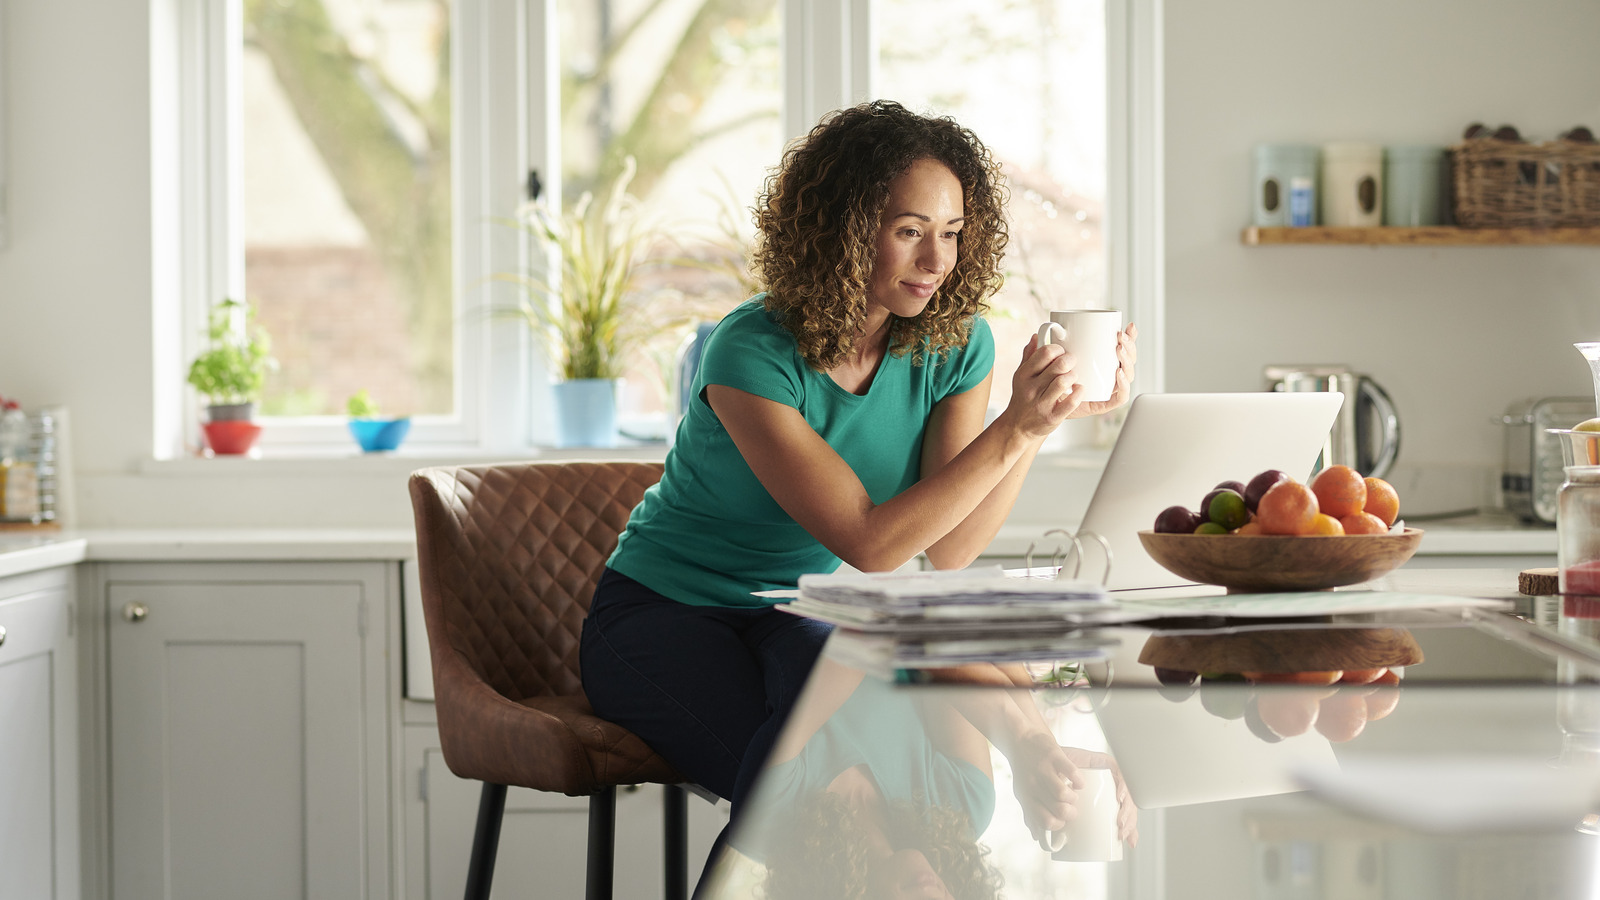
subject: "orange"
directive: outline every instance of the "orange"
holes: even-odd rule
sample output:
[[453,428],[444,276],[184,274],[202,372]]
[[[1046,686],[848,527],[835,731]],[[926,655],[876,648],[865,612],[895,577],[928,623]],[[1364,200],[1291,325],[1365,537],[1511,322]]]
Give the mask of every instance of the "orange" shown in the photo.
[[1311,480],[1310,485],[1318,499],[1321,511],[1337,519],[1362,511],[1367,498],[1367,488],[1360,473],[1346,465],[1334,465],[1323,469]]
[[1360,734],[1369,720],[1369,711],[1363,694],[1346,691],[1342,691],[1321,701],[1314,725],[1317,731],[1332,742],[1343,742],[1351,740]]
[[1364,697],[1367,708],[1369,721],[1374,721],[1389,715],[1398,703],[1400,677],[1391,670],[1387,670],[1381,675],[1369,683],[1384,687]]
[[1262,496],[1258,504],[1256,520],[1265,534],[1284,535],[1306,534],[1310,532],[1320,511],[1317,498],[1310,488],[1296,482],[1285,480],[1275,485]]
[[1258,535],[1263,533],[1261,526],[1258,522],[1251,520],[1233,531],[1232,533],[1238,535]]
[[1373,515],[1383,521],[1386,526],[1392,526],[1399,516],[1399,501],[1397,491],[1387,482],[1379,478],[1369,477],[1364,480],[1367,496],[1364,506],[1364,511]]
[[1376,516],[1366,512],[1358,512],[1341,518],[1340,522],[1344,529],[1344,533],[1350,535],[1373,534],[1387,534],[1388,528],[1383,521]]
[[1319,513],[1314,517],[1312,527],[1308,534],[1318,536],[1343,536],[1346,532],[1338,519],[1324,513]]
[[1297,684],[1323,686],[1338,682],[1343,674],[1342,670],[1329,670],[1325,671],[1304,671],[1282,672],[1248,671],[1240,673],[1246,680],[1257,683]]
[[1368,669],[1348,669],[1343,671],[1340,681],[1344,683],[1357,684],[1369,684],[1388,671],[1387,668],[1380,667]]

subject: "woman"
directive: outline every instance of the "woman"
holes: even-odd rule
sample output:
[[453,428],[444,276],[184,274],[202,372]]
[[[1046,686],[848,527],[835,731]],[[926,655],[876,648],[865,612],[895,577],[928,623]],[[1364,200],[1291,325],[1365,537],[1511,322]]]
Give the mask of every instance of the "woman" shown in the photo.
[[597,713],[637,733],[686,776],[740,806],[826,638],[829,627],[779,611],[752,592],[795,587],[800,573],[832,571],[841,561],[865,571],[893,570],[923,553],[939,568],[965,567],[985,548],[1008,513],[1039,445],[1068,417],[1099,414],[1126,401],[1133,372],[1135,328],[1120,336],[1116,391],[1105,403],[1083,403],[1064,350],[1032,341],[1013,378],[1013,400],[986,428],[993,339],[981,315],[1001,281],[1000,259],[1007,240],[1000,169],[976,137],[950,120],[922,117],[883,100],[835,113],[789,149],[758,202],[755,271],[768,290],[729,313],[706,342],[691,403],[661,478],[635,510],[597,589],[583,632],[581,658],[584,687]]

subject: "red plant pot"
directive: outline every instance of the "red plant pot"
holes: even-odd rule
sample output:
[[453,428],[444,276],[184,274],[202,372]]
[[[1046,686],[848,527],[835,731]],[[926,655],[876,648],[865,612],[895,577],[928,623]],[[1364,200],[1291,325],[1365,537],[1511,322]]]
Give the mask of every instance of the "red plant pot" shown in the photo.
[[249,451],[261,432],[261,426],[253,422],[238,420],[225,420],[203,423],[202,427],[208,444],[215,455],[242,455]]

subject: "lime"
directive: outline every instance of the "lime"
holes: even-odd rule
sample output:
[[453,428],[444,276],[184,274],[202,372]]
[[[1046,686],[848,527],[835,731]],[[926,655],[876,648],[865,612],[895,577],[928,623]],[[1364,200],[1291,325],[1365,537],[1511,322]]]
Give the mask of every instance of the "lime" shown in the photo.
[[1206,513],[1210,521],[1219,526],[1225,531],[1230,531],[1244,525],[1249,520],[1249,513],[1244,499],[1241,494],[1231,490],[1221,490],[1211,498]]
[[1224,535],[1228,534],[1228,529],[1221,525],[1215,522],[1206,522],[1198,526],[1193,533],[1197,535]]

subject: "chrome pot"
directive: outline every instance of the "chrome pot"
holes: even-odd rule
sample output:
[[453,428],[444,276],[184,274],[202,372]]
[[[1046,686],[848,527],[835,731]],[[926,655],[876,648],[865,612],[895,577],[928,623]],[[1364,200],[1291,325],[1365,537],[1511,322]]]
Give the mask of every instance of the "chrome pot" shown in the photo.
[[1275,364],[1264,367],[1263,373],[1269,390],[1294,392],[1309,391],[1341,392],[1346,398],[1325,445],[1319,468],[1339,464],[1352,467],[1365,476],[1383,478],[1391,469],[1399,451],[1400,427],[1396,410],[1386,391],[1371,378],[1339,365]]

